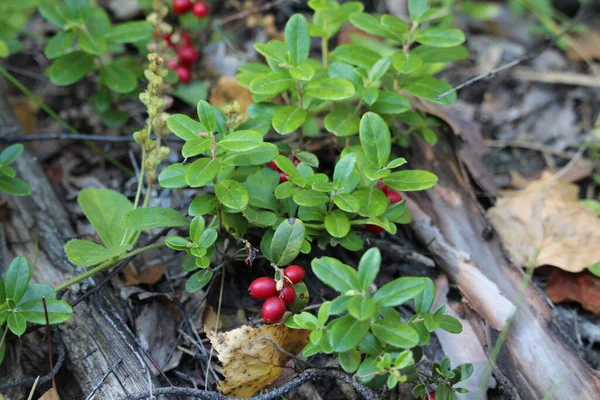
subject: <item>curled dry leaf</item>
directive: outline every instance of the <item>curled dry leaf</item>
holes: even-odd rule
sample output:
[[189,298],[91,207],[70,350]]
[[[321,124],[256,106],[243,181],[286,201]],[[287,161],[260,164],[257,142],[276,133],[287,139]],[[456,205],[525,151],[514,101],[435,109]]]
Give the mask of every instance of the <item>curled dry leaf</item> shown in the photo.
[[546,287],[546,291],[549,297],[554,303],[558,303],[568,301],[574,301],[580,303],[583,308],[597,315],[600,315],[600,279],[587,272],[576,274],[570,273],[556,269],[551,274]]
[[239,102],[241,114],[246,115],[246,111],[249,105],[253,103],[250,91],[247,89],[239,85],[235,77],[227,76],[222,76],[218,81],[215,87],[211,91],[209,102],[215,107],[220,108],[224,105],[231,104],[235,101]]
[[[204,329],[217,353],[223,367],[223,373],[225,380],[220,382],[220,391],[226,395],[238,398],[247,398],[267,386],[280,375],[290,357],[286,353],[296,354],[301,351],[308,342],[308,331],[289,328],[282,324],[275,325],[264,325],[257,329],[246,325],[227,332],[217,333],[209,329]],[[287,353],[279,352],[279,348]]]
[[60,400],[60,398],[57,392],[55,387],[52,387],[42,395],[39,399],[40,400]]
[[506,194],[498,200],[496,205],[488,210],[488,217],[498,232],[513,261],[520,266],[526,266],[532,263],[534,267],[545,265],[552,265],[570,272],[579,272],[600,261],[600,219],[589,209],[580,203],[578,198],[579,186],[552,178],[552,174],[544,173],[540,179],[533,182],[524,189]]

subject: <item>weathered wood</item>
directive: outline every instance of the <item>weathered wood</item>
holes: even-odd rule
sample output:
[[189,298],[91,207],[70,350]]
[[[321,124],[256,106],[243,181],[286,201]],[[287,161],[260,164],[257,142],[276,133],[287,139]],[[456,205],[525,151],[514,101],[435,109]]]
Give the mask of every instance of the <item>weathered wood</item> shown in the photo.
[[521,399],[542,399],[548,392],[553,391],[555,399],[579,399],[583,400],[600,398],[600,381],[597,375],[578,355],[570,340],[562,335],[552,321],[550,309],[544,296],[536,287],[531,285],[525,290],[522,303],[517,304],[523,280],[523,271],[510,263],[497,236],[484,240],[484,233],[490,227],[477,202],[471,187],[462,174],[463,169],[455,154],[463,154],[465,143],[450,135],[440,135],[439,143],[433,147],[413,141],[410,168],[430,170],[438,175],[440,181],[435,188],[422,192],[411,193],[409,205],[414,217],[411,226],[421,242],[427,246],[444,272],[455,282],[469,304],[490,327],[499,332],[512,312],[517,309],[508,337],[498,360],[500,370],[511,381]]
[[[128,327],[120,323],[110,311],[106,312],[101,307],[111,310],[118,307],[117,300],[106,287],[100,293],[101,301],[86,300],[76,305],[74,318],[59,326],[67,353],[66,367],[72,378],[68,385],[77,386],[83,399],[94,389],[110,366],[120,359],[122,360],[96,393],[97,399],[120,399],[128,394],[150,389],[149,385],[156,386],[156,380],[151,376],[141,355],[136,350],[132,340],[133,336]],[[0,265],[5,266],[16,255],[26,256],[31,263],[38,256],[32,280],[56,285],[84,271],[69,263],[63,251],[63,244],[75,235],[66,213],[40,165],[27,150],[15,165],[17,176],[30,183],[33,195],[25,197],[3,196],[7,204],[6,216],[2,224],[3,241],[0,247]],[[23,134],[6,100],[7,89],[0,83],[0,136]],[[94,285],[94,279],[88,279],[81,284],[70,288],[64,300],[73,300],[81,291]],[[18,368],[7,359],[4,367],[8,370]],[[48,371],[45,363],[39,366],[39,373],[43,375]],[[19,346],[20,342],[12,340],[11,345]],[[0,383],[5,377],[0,373]],[[13,371],[13,375],[19,376],[18,371]]]

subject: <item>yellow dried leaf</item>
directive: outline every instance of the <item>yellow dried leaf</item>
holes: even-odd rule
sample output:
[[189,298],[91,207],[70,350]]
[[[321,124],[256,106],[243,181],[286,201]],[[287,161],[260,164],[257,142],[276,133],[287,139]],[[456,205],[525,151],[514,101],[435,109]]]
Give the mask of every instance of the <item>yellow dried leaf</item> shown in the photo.
[[239,85],[237,80],[235,77],[227,76],[221,76],[219,79],[215,87],[211,91],[209,102],[215,107],[220,108],[227,104],[231,104],[235,101],[237,101],[240,107],[240,112],[246,116],[246,111],[249,105],[253,103],[252,97],[249,90]]
[[226,395],[237,398],[246,398],[266,387],[280,375],[290,357],[284,353],[277,350],[273,343],[277,344],[278,348],[288,353],[295,354],[299,353],[308,342],[309,331],[289,328],[282,324],[275,325],[263,325],[258,329],[245,325],[241,327],[227,332],[217,333],[208,329],[204,329],[214,348],[218,353],[219,359],[223,365],[223,373],[225,380],[220,382],[220,391]]
[[39,398],[39,400],[60,400],[59,396],[55,388],[56,387],[52,387]]
[[600,220],[592,211],[581,204],[578,198],[579,187],[561,180],[552,178],[552,174],[545,172],[540,179],[529,184],[525,189],[509,193],[498,199],[497,204],[488,210],[488,217],[499,234],[513,261],[520,266],[528,266],[531,262],[535,268],[544,265],[552,265],[570,272],[579,272],[600,261]]

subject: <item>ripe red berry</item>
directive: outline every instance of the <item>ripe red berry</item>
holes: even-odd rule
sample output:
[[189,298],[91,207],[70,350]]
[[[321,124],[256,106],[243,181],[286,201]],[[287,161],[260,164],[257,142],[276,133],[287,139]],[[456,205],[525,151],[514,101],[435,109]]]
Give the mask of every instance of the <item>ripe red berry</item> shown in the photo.
[[208,13],[208,5],[203,1],[197,1],[193,6],[193,12],[197,18],[204,18]]
[[180,48],[177,52],[180,59],[181,64],[183,65],[187,65],[188,66],[194,63],[198,60],[198,51],[193,47],[189,46],[185,46]]
[[279,169],[277,165],[274,160],[268,163],[268,167],[276,171],[279,171]]
[[276,281],[274,279],[267,277],[261,277],[254,280],[250,285],[248,289],[250,294],[253,298],[262,299],[266,299],[273,296],[277,293]]
[[261,309],[261,315],[264,320],[269,323],[274,323],[280,321],[283,316],[285,312],[286,306],[283,300],[277,297],[271,297],[266,299]]
[[299,165],[301,163],[301,159],[300,161],[297,157],[294,157],[293,162],[295,166]]
[[184,47],[193,47],[193,44],[192,39],[190,35],[186,33],[181,33],[180,36],[180,45]]
[[427,400],[435,400],[436,398],[436,392],[434,389],[432,392],[431,390],[428,394]]
[[376,225],[368,224],[367,223],[366,227],[369,232],[375,235],[377,235],[381,233],[384,229],[381,227]]
[[279,296],[284,302],[286,305],[290,305],[295,302],[296,297],[296,293],[294,289],[291,285],[284,285],[283,289],[280,291]]
[[293,284],[296,284],[302,281],[305,275],[305,270],[301,267],[297,265],[292,265],[285,268],[284,272],[284,276],[288,278]]
[[192,6],[192,4],[190,0],[173,0],[173,5],[172,5],[174,13],[179,15],[184,14],[191,10]]
[[179,65],[176,59],[171,59],[167,61],[167,67],[172,70],[175,71]]
[[190,68],[182,65],[178,65],[174,70],[178,76],[179,82],[186,83],[188,83],[191,79],[191,73]]
[[402,197],[399,193],[392,191],[388,191],[386,194],[387,197],[391,204],[395,204],[401,201],[402,201]]
[[390,189],[389,188],[387,185],[380,181],[379,183],[379,187],[383,192],[387,194]]
[[280,184],[288,181],[288,175],[283,172],[280,171],[279,174],[279,182]]

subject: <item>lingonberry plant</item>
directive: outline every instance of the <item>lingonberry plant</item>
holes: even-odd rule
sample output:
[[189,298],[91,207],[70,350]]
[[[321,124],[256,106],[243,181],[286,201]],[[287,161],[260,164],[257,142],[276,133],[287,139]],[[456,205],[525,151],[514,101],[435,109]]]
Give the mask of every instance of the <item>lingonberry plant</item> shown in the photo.
[[22,196],[31,194],[31,188],[29,184],[20,179],[15,177],[16,171],[10,165],[18,159],[24,150],[24,146],[21,144],[14,144],[7,147],[0,152],[0,190],[13,195]]

